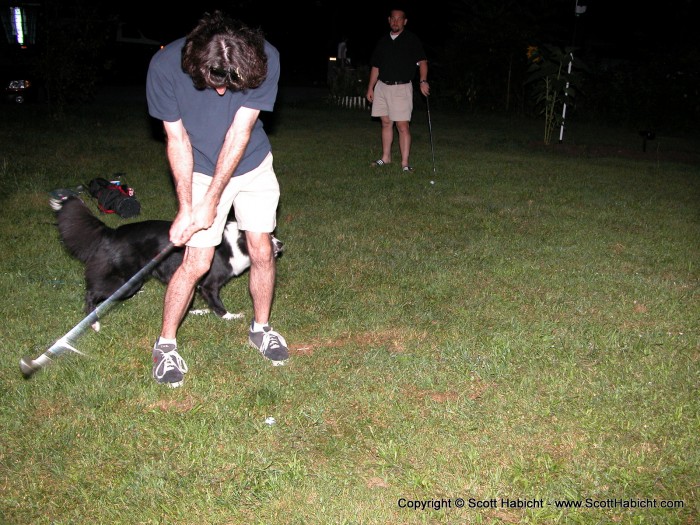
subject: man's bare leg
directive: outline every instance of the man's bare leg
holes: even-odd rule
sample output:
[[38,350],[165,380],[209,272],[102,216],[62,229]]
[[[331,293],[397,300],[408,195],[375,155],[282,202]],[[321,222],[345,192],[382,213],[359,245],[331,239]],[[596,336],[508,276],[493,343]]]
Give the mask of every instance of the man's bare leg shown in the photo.
[[407,121],[396,122],[399,136],[399,145],[402,159],[401,163],[402,167],[410,166],[409,162],[411,143],[410,123]]
[[171,279],[165,294],[161,338],[175,339],[180,325],[192,301],[197,283],[210,268],[214,253],[216,247],[200,248],[186,247],[183,262]]
[[391,154],[394,134],[394,130],[393,128],[394,124],[387,115],[380,117],[381,122],[382,156],[382,161],[386,164],[391,163]]
[[247,243],[251,264],[249,275],[249,288],[253,304],[254,320],[259,324],[264,325],[269,323],[274,293],[276,273],[276,268],[273,250],[269,233],[246,232]]
[[249,343],[260,351],[263,356],[271,361],[274,366],[283,365],[289,357],[287,344],[284,338],[270,327],[269,320],[274,296],[276,265],[269,233],[256,233],[246,232],[248,246],[251,262],[249,281],[249,288],[253,303],[254,319],[249,332]]

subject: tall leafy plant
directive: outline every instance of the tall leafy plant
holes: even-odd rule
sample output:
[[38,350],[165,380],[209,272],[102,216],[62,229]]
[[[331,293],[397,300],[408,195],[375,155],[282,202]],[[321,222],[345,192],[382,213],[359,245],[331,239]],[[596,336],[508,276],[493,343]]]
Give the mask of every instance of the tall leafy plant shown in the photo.
[[583,73],[588,70],[584,64],[574,56],[574,48],[569,47],[564,49],[554,46],[544,45],[540,48],[532,46],[528,48],[528,59],[530,63],[527,73],[525,85],[530,87],[529,94],[540,115],[544,115],[545,122],[544,135],[544,144],[550,144],[555,129],[563,124],[566,105],[570,105],[574,102]]

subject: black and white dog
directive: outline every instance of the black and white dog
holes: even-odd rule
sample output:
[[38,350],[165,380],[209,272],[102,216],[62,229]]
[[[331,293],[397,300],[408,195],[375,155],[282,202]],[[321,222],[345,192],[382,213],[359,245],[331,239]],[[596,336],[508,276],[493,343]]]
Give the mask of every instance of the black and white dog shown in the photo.
[[[61,241],[70,254],[85,265],[85,314],[90,313],[142,268],[169,243],[170,221],[150,220],[125,224],[115,228],[110,228],[96,217],[79,197],[72,195],[58,204],[53,202]],[[216,249],[211,268],[198,285],[200,295],[217,315],[225,319],[241,318],[243,314],[233,314],[227,311],[220,297],[221,288],[231,279],[240,275],[251,266],[244,232],[239,230],[235,221],[229,220],[226,225],[222,241]],[[153,271],[151,275],[163,283],[168,283],[183,260],[184,248],[180,247],[173,250]],[[285,245],[272,235],[273,252],[276,258],[281,256]],[[143,282],[139,282],[124,299],[129,299],[141,289]],[[92,326],[96,330],[100,329],[98,321]],[[205,313],[200,309],[191,313]]]

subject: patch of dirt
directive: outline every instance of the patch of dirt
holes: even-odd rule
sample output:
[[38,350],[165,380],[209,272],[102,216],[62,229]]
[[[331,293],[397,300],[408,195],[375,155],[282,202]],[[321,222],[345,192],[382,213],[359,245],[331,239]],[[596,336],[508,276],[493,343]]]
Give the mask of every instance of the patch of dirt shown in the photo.
[[[313,355],[314,351],[319,348],[340,348],[351,345],[356,346],[386,346],[391,353],[401,353],[405,351],[405,342],[408,336],[397,330],[389,330],[381,332],[366,332],[357,334],[347,335],[338,339],[319,340],[311,341],[294,345],[290,345],[290,352],[294,355]],[[421,339],[427,338],[426,333],[418,336]]]

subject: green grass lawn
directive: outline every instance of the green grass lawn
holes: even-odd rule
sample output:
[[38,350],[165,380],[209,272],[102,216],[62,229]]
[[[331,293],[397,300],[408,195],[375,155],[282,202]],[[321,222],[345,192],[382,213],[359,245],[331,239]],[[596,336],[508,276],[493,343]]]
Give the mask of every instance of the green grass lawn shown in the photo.
[[[368,166],[380,154],[379,127],[366,113],[317,105],[287,105],[267,119],[282,196],[276,235],[284,242],[272,322],[289,342],[292,358],[286,367],[271,367],[246,342],[251,309],[246,275],[229,283],[221,294],[230,311],[246,313],[246,320],[224,321],[213,316],[189,316],[179,332],[179,343],[190,370],[182,389],[165,389],[150,379],[150,348],[159,331],[164,287],[156,281],[104,318],[101,333],[87,332],[77,346],[90,357],[64,356],[26,382],[18,370],[21,355],[37,356],[83,318],[83,268],[60,247],[47,192],[121,172],[143,206],[139,219],[172,219],[176,206],[159,131],[151,126],[142,103],[92,107],[59,120],[46,119],[36,107],[9,108],[0,135],[0,308],[0,524],[326,524],[697,523],[700,519],[700,412],[700,164],[686,161],[699,151],[699,139],[660,134],[643,154],[637,132],[571,123],[564,144],[541,148],[541,122],[450,113],[433,106],[434,172],[426,117],[417,104],[413,126],[415,173],[402,175],[397,163],[375,170]],[[113,215],[99,215],[111,227],[128,222]],[[93,198],[83,196],[99,216]]]

